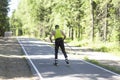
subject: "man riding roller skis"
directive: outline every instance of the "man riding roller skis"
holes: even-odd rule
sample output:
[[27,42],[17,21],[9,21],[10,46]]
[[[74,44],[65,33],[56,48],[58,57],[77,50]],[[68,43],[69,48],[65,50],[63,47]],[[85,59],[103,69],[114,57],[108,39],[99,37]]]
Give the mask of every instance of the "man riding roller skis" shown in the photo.
[[63,33],[64,32],[59,29],[59,25],[55,25],[55,31],[52,32],[50,36],[50,40],[52,43],[52,36],[54,36],[55,40],[55,61],[54,65],[55,65],[59,64],[57,63],[58,59],[57,61],[58,57],[58,53],[59,47],[61,48],[63,55],[64,53],[65,61],[68,65],[69,64],[68,57],[65,51],[64,42],[65,37],[66,39],[66,35]]

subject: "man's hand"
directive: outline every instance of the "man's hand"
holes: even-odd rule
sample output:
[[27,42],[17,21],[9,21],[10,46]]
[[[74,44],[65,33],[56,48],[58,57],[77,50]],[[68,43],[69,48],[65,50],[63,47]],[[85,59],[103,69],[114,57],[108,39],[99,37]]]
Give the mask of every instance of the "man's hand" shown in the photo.
[[52,44],[52,42],[54,41],[50,40]]
[[67,39],[66,38],[66,35],[65,34],[63,40]]
[[51,33],[49,38],[51,42],[53,42],[52,39],[52,35]]
[[51,42],[53,42],[51,36],[49,37],[51,38],[49,38]]

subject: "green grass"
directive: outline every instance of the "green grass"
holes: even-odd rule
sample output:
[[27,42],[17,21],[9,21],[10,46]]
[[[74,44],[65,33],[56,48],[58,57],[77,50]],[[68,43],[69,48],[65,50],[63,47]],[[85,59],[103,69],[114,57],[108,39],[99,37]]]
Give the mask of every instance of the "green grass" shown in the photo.
[[106,52],[111,53],[117,56],[120,56],[120,45],[118,43],[114,42],[102,42],[100,41],[92,42],[88,40],[81,40],[83,41],[73,40],[72,42],[69,38],[68,43],[69,45],[73,46],[84,47],[88,47],[94,50],[95,51],[102,52]]
[[86,57],[83,59],[86,61],[94,64],[102,67],[109,70],[114,72],[120,74],[120,69],[116,68],[115,66],[111,66],[106,64],[106,65],[101,63],[96,60],[90,59]]
[[99,43],[96,43],[90,47],[95,51],[104,52],[106,52],[111,53],[117,56],[120,56],[120,48],[119,44],[113,42],[101,43],[103,42]]
[[80,41],[76,39],[74,40],[69,41],[71,40],[69,40],[68,44],[72,46],[83,47],[81,46],[86,46],[90,43],[86,40],[84,40]]
[[98,48],[94,48],[95,51],[105,52],[109,52],[109,48],[106,47],[106,46],[102,46]]

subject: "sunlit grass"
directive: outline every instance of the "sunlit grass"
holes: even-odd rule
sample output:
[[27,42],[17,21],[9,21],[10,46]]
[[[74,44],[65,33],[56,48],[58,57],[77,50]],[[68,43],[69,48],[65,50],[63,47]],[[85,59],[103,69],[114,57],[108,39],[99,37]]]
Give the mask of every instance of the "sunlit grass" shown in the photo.
[[88,47],[94,50],[95,51],[104,52],[108,52],[114,54],[118,56],[120,56],[120,45],[118,43],[114,42],[106,42],[98,41],[92,42],[89,40],[82,40],[80,41],[76,39],[72,41],[71,39],[71,42],[68,38],[68,42],[66,39],[66,43],[67,41],[69,45],[73,46],[84,47]]
[[5,77],[0,77],[0,80],[38,80],[38,78],[36,77],[17,77],[6,79],[3,78]]
[[95,43],[92,45],[91,46],[93,50],[103,52],[108,52],[114,54],[118,56],[120,56],[120,48],[119,44],[118,44],[114,42],[108,42],[104,43],[102,42],[98,43],[99,42]]
[[76,39],[74,40],[69,41],[71,40],[69,40],[68,44],[72,46],[82,47],[83,46],[87,46],[89,42],[87,41],[89,40],[82,40],[80,41]]
[[119,74],[120,74],[120,69],[116,68],[118,67],[107,65],[106,63],[106,65],[101,63],[96,60],[92,59],[90,59],[87,57],[85,57],[84,60],[86,61],[94,64],[102,67],[106,69],[110,70]]

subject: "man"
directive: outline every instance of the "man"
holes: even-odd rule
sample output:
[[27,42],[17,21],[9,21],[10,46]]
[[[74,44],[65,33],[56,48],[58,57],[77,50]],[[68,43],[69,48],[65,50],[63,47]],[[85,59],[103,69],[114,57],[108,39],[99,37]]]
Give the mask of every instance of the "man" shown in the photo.
[[63,33],[64,32],[59,29],[59,25],[55,25],[55,31],[52,31],[51,35],[50,36],[50,40],[52,43],[52,36],[54,36],[55,40],[55,61],[54,65],[58,65],[57,61],[58,62],[57,58],[58,60],[58,54],[59,46],[61,48],[63,55],[64,53],[65,61],[68,65],[69,64],[68,57],[65,50],[64,44],[64,40],[66,37],[67,36]]

